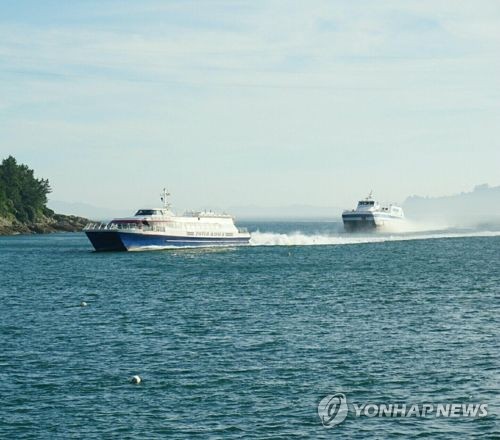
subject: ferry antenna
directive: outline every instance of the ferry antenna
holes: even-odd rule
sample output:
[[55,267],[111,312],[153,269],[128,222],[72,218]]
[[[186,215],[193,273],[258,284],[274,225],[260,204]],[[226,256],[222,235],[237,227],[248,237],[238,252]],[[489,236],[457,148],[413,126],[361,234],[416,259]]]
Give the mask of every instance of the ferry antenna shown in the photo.
[[167,190],[166,188],[163,188],[163,190],[161,194],[161,200],[165,209],[169,209],[170,208],[170,204],[167,199],[167,197],[171,195]]

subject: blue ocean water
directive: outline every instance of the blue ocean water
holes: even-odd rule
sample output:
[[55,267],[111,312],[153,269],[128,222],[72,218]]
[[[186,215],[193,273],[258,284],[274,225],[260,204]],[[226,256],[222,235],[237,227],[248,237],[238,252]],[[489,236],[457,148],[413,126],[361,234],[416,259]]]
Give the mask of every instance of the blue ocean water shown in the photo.
[[[500,236],[496,233],[453,231],[397,236],[344,236],[333,223],[261,223],[248,225],[254,233],[251,246],[226,249],[193,249],[122,253],[94,253],[83,233],[0,237],[0,438],[13,439],[123,438],[136,439],[171,438],[495,438],[499,430],[500,304]],[[317,413],[318,402],[326,395],[342,391],[352,403],[488,403],[489,415],[482,418],[409,418],[355,417],[351,412],[343,423],[331,429],[323,428]],[[135,373],[143,377],[140,386],[128,382]]]

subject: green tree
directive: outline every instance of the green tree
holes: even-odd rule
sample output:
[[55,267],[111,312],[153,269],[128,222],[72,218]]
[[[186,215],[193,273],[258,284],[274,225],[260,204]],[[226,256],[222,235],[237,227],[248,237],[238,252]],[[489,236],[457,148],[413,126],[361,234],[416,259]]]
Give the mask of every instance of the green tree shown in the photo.
[[47,196],[51,191],[50,185],[48,179],[37,179],[34,175],[34,171],[27,166],[22,164],[18,164],[14,157],[10,156],[3,160],[0,166],[0,214],[4,216],[11,216],[22,222],[32,222],[50,212],[46,206],[47,200]]

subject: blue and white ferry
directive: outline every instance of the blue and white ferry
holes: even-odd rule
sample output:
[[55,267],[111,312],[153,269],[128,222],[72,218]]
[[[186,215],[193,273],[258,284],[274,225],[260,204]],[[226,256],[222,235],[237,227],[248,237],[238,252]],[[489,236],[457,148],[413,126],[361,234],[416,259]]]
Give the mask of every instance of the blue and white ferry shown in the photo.
[[83,229],[96,251],[116,251],[149,250],[182,247],[213,246],[226,246],[245,245],[249,243],[250,235],[246,229],[236,227],[232,216],[225,214],[217,214],[210,211],[188,212],[181,216],[176,216],[171,210],[167,198],[170,194],[164,189],[162,194],[163,208],[139,209],[133,217],[115,219],[107,223],[90,223]]
[[367,198],[359,201],[356,210],[347,210],[343,212],[342,217],[345,231],[371,230],[379,228],[388,228],[400,224],[404,221],[404,213],[401,207],[391,204],[387,206],[383,206],[373,198],[371,191]]

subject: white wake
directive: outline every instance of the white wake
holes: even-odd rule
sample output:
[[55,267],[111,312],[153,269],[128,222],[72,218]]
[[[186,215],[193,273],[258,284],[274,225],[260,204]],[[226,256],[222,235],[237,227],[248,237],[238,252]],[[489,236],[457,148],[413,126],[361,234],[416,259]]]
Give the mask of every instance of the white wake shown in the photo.
[[257,231],[251,233],[250,244],[254,246],[294,246],[317,245],[340,245],[370,243],[393,241],[416,240],[473,237],[491,237],[500,236],[500,231],[441,232],[423,233],[374,234],[364,235],[342,233],[326,234],[306,234],[299,231],[291,233],[285,233],[263,232]]

